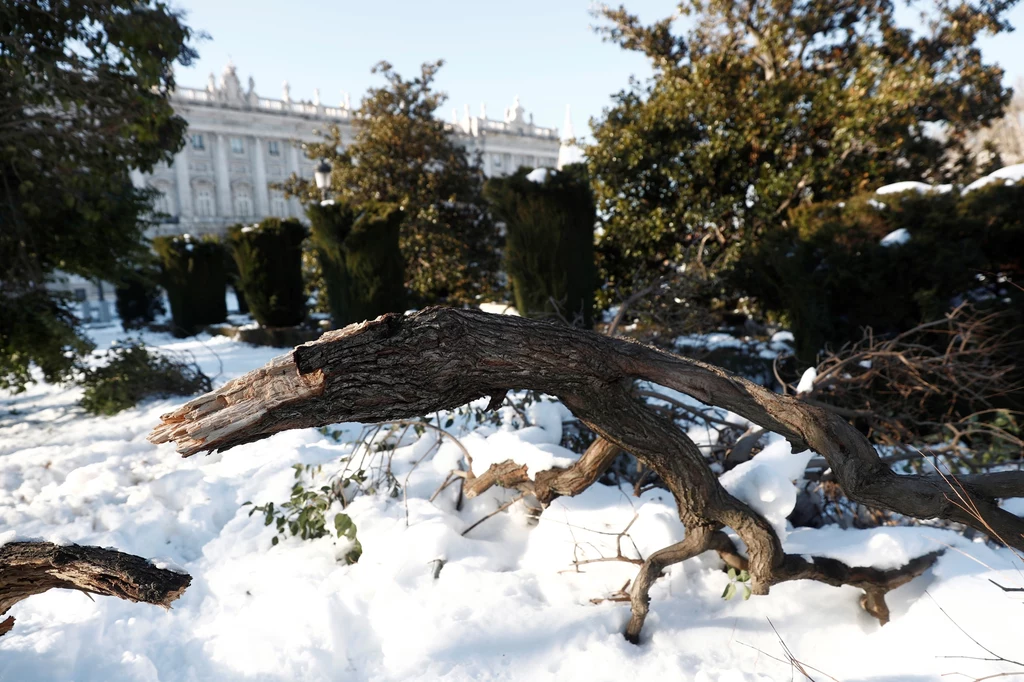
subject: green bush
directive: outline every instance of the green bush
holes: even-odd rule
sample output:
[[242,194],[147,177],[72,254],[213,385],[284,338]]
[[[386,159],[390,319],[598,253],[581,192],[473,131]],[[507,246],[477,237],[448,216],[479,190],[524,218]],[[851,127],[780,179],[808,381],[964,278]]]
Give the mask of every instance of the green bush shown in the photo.
[[532,317],[558,316],[589,329],[593,323],[596,271],[594,257],[594,226],[596,217],[593,197],[582,166],[574,165],[559,171],[548,171],[545,179],[538,183],[526,178],[531,169],[521,169],[511,177],[491,179],[486,183],[484,193],[495,213],[506,225],[505,267],[511,282],[517,308],[522,315]]
[[156,316],[164,312],[161,291],[158,285],[160,274],[158,270],[140,269],[122,278],[115,288],[117,313],[121,321],[122,328],[126,331],[140,328],[153,321]]
[[151,397],[164,397],[174,395],[190,395],[211,390],[211,381],[194,363],[186,362],[152,352],[139,340],[120,341],[107,353],[108,361],[104,366],[86,371],[79,384],[85,389],[80,404],[88,412],[98,415],[112,415],[134,406],[144,399]]
[[[955,303],[968,300],[985,308],[1020,308],[1021,292],[1005,283],[1005,277],[1019,279],[1024,272],[1024,183],[1013,186],[993,185],[961,195],[955,191],[944,194],[861,195],[848,201],[810,204],[791,211],[788,227],[765,235],[741,260],[734,275],[739,286],[756,297],[761,307],[787,325],[795,335],[798,356],[809,364],[826,344],[834,348],[860,337],[866,326],[879,336],[903,332],[922,322],[941,318]],[[899,229],[906,229],[911,238],[904,244],[881,245],[882,238]]]
[[94,346],[81,332],[73,301],[69,296],[44,290],[35,290],[17,296],[0,295],[0,388],[21,392],[33,379],[33,365],[40,369],[45,380],[52,383],[63,381],[71,377],[76,367],[76,358],[91,351]]
[[[316,480],[320,475],[322,467],[318,465],[293,464],[295,482],[288,502],[276,505],[272,502],[253,506],[249,513],[250,518],[257,512],[263,514],[265,526],[275,525],[276,533],[270,543],[275,547],[282,537],[290,535],[306,540],[320,538],[330,534],[327,525],[327,513],[335,501],[345,505],[344,489],[350,485],[351,478],[316,487]],[[334,531],[337,537],[347,539],[352,543],[344,557],[347,564],[357,563],[363,550],[357,535],[357,527],[348,514],[341,512],[333,514]],[[242,506],[251,506],[252,502],[244,502]]]
[[405,310],[404,259],[399,247],[399,236],[405,213],[394,204],[372,203],[356,208],[342,202],[323,205],[312,205],[307,210],[312,226],[311,235],[318,259],[334,325],[338,327],[376,317],[387,312],[401,312]]
[[153,246],[161,262],[161,283],[167,292],[173,321],[172,332],[179,337],[188,336],[198,333],[204,326],[224,322],[227,314],[225,293],[227,278],[223,245],[216,237],[208,236],[198,238],[187,235],[176,237],[158,237],[153,240]]
[[257,225],[247,226],[236,225],[228,230],[228,240],[239,274],[239,282],[253,317],[264,327],[285,327],[299,325],[306,318],[306,296],[302,273],[302,244],[307,235],[307,229],[295,219],[267,218]]

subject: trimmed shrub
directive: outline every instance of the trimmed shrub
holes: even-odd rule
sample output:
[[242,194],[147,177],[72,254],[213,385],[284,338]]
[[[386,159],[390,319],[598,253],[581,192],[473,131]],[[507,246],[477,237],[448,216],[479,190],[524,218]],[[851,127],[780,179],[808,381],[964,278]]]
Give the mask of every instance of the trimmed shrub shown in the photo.
[[237,312],[241,314],[245,314],[249,313],[249,307],[240,283],[240,276],[237,265],[229,249],[224,248],[225,264],[228,283],[235,295],[237,303]]
[[267,218],[257,225],[247,226],[236,225],[228,230],[228,240],[239,274],[239,282],[252,315],[262,327],[285,327],[299,325],[306,318],[306,297],[301,268],[302,244],[307,235],[307,229],[295,219]]
[[399,237],[405,213],[395,204],[373,203],[354,208],[344,202],[324,205],[311,205],[307,210],[312,226],[311,237],[317,253],[334,325],[338,327],[376,317],[387,312],[401,312],[405,310],[404,259],[399,247]]
[[217,237],[207,236],[197,238],[190,235],[176,237],[158,237],[153,240],[153,246],[161,262],[161,283],[167,292],[173,321],[172,332],[180,338],[198,333],[204,326],[224,322],[227,314],[225,293],[227,278],[223,245]]
[[403,312],[405,308],[404,260],[399,247],[399,236],[405,213],[395,204],[369,204],[362,207],[345,242],[345,262],[348,284],[345,307],[349,316],[349,322],[358,322],[376,317],[387,312]]
[[345,260],[345,241],[351,232],[357,213],[347,202],[312,203],[305,209],[310,222],[310,239],[319,267],[318,285],[323,289],[318,293],[322,301],[325,294],[334,327],[342,327],[354,321],[348,309],[347,292],[351,285],[349,281]]
[[126,331],[140,328],[154,321],[155,317],[164,312],[161,293],[158,283],[161,274],[155,269],[139,269],[134,273],[123,278],[115,288],[117,313],[121,321],[122,328]]
[[108,362],[102,367],[87,370],[79,384],[85,389],[80,404],[88,412],[98,415],[112,415],[134,406],[143,399],[176,395],[191,395],[212,390],[211,381],[195,364],[152,352],[141,340],[128,340],[119,342],[107,352]]
[[[1004,281],[1024,275],[1024,183],[1013,186],[993,185],[961,195],[956,191],[943,194],[862,195],[846,202],[808,204],[790,212],[789,227],[767,234],[749,250],[736,269],[737,285],[756,296],[762,308],[793,330],[800,359],[809,364],[826,344],[834,348],[861,337],[861,330],[869,326],[878,337],[903,332],[927,320],[939,319],[958,302],[969,301],[984,308],[1019,308],[1022,294]],[[902,228],[910,237],[903,243],[882,243],[885,237]]]
[[587,329],[593,325],[596,272],[594,256],[594,228],[596,217],[594,201],[582,164],[574,164],[560,171],[521,169],[512,176],[488,180],[484,192],[495,213],[506,225],[505,267],[512,285],[515,302],[520,314],[530,317],[561,317]]

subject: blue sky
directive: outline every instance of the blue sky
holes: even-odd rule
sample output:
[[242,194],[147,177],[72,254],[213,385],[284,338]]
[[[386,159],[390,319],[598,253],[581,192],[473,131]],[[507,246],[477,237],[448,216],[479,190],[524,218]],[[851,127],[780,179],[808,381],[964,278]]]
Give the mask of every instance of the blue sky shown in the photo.
[[[172,0],[173,6],[186,12],[188,24],[211,35],[199,45],[200,58],[193,67],[178,71],[179,85],[204,88],[209,72],[219,77],[230,56],[244,85],[251,74],[261,95],[280,99],[283,80],[289,81],[293,99],[311,99],[317,86],[324,104],[339,104],[342,90],[349,91],[354,106],[369,86],[382,82],[369,71],[375,63],[386,58],[406,77],[410,78],[424,61],[442,58],[447,61],[436,82],[449,95],[444,118],[468,103],[476,116],[485,101],[490,118],[499,118],[517,94],[538,125],[562,127],[566,104],[571,104],[576,134],[587,134],[586,121],[610,104],[610,95],[626,86],[630,75],[647,76],[650,71],[644,58],[605,42],[591,29],[596,20],[589,14],[590,0],[378,0],[372,1]],[[1011,22],[1021,30],[985,40],[982,47],[987,59],[1003,65],[1010,85],[1024,75],[1024,7],[1022,3],[1011,12]],[[648,22],[669,15],[675,6],[674,0],[623,0],[629,9]]]

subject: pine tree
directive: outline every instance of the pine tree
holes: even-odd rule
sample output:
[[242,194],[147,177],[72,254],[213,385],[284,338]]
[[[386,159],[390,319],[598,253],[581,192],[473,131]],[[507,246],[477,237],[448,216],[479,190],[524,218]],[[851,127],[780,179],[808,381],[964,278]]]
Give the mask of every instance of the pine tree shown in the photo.
[[648,26],[624,9],[603,9],[605,37],[650,58],[655,76],[615,95],[613,106],[593,125],[594,143],[586,149],[604,231],[599,246],[603,272],[610,289],[639,289],[662,277],[676,278],[683,263],[688,274],[705,276],[725,269],[743,246],[763,232],[785,224],[787,209],[808,201],[831,201],[898,179],[957,180],[970,173],[972,159],[965,147],[969,134],[1001,114],[1010,93],[1000,85],[1001,68],[983,63],[976,39],[983,33],[1007,30],[1004,14],[1014,1],[937,3],[922,36],[896,24],[896,5],[885,0],[844,0],[839,3],[794,3],[789,0],[696,0],[681,3],[677,15]]
[[[424,64],[419,77],[406,81],[385,61],[372,69],[387,79],[385,87],[371,88],[353,117],[354,139],[344,143],[337,125],[323,132],[323,142],[303,146],[309,159],[326,159],[332,166],[331,195],[355,206],[379,201],[398,205],[406,216],[400,236],[407,287],[420,302],[468,303],[495,289],[498,237],[494,224],[482,207],[483,172],[436,114],[447,96],[433,89],[433,83],[442,61]],[[309,182],[294,176],[284,185],[287,192],[309,202],[320,201],[319,191]]]

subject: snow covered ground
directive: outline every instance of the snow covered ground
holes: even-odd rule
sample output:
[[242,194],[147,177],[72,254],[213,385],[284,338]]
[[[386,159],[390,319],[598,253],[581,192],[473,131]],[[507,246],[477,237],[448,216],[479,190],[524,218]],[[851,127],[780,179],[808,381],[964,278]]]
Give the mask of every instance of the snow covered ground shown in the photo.
[[[791,480],[805,460],[778,440],[758,458],[726,474],[723,482],[784,530],[787,550],[889,568],[934,549],[948,548],[933,570],[889,595],[893,621],[882,628],[858,607],[859,591],[807,582],[780,584],[766,597],[721,599],[729,579],[713,553],[671,568],[655,588],[642,646],[629,645],[621,636],[629,606],[609,600],[635,574],[636,566],[624,562],[572,563],[615,554],[620,531],[626,556],[646,555],[683,537],[670,495],[656,490],[634,499],[630,491],[598,485],[577,498],[557,500],[536,520],[521,501],[462,537],[461,532],[513,496],[494,489],[455,510],[455,486],[427,501],[463,455],[447,438],[438,449],[430,431],[395,448],[391,467],[405,494],[357,497],[348,508],[364,552],[356,565],[346,565],[347,539],[287,540],[272,547],[273,530],[241,504],[288,500],[296,463],[323,464],[325,476],[341,467],[359,425],[289,432],[217,455],[180,459],[170,446],[153,447],[144,439],[161,415],[183,399],[152,401],[112,418],[87,417],[75,406],[79,390],[41,384],[20,395],[0,394],[0,542],[23,537],[108,546],[184,568],[193,576],[192,585],[171,610],[59,590],[31,598],[11,610],[18,623],[0,642],[0,682],[60,681],[401,680],[589,680],[668,679],[723,681],[794,679],[779,637],[799,660],[839,680],[934,680],[955,671],[975,676],[1013,670],[1010,666],[947,656],[988,656],[965,632],[995,652],[1020,659],[1024,593],[1004,592],[991,583],[1024,588],[1024,565],[1011,554],[942,530],[904,527],[869,530],[785,529],[785,517],[795,498]],[[565,464],[577,456],[559,445],[565,410],[556,404],[537,404],[527,415],[533,425],[516,430],[510,413],[503,427],[479,426],[457,417],[451,427],[481,467],[511,456],[535,467]],[[181,340],[149,333],[146,342],[193,355],[217,384],[264,363],[282,350],[251,348],[222,337]],[[92,331],[101,347],[120,335],[117,329]]]

